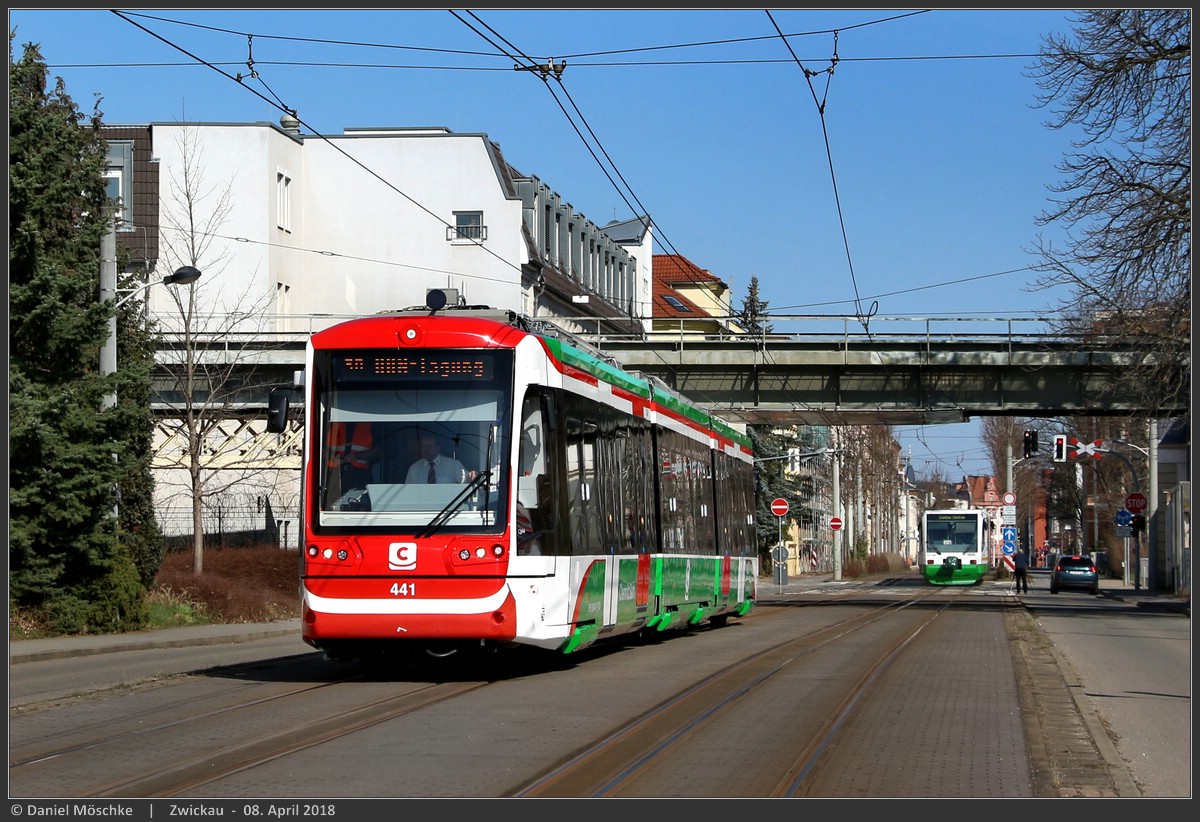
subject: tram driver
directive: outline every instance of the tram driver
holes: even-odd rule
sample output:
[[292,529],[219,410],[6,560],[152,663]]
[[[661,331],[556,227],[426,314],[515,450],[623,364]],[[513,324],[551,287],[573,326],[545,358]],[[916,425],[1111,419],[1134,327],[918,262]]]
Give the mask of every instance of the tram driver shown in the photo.
[[441,454],[440,445],[433,435],[423,432],[419,437],[419,448],[420,458],[408,469],[406,483],[453,483],[462,484],[477,477],[477,471],[465,469],[462,463],[453,457]]

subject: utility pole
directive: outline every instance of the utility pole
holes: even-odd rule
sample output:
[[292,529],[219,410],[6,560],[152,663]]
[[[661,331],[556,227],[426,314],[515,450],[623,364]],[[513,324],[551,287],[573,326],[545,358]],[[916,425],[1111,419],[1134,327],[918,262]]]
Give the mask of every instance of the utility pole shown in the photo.
[[[833,516],[841,517],[840,468],[840,458],[841,450],[839,442],[838,447],[833,453],[832,496]],[[842,580],[841,546],[842,537],[842,529],[833,531],[833,580]]]
[[[99,283],[100,287],[99,298],[101,303],[110,300],[117,301],[117,269],[115,224],[110,218],[101,242],[100,276]],[[109,375],[116,372],[117,358],[117,320],[115,311],[108,319],[108,335],[105,343],[101,349],[99,369],[101,375]],[[104,411],[116,405],[116,391],[110,391],[103,397],[100,410]]]
[[[110,299],[115,303],[117,295],[117,270],[115,220],[110,216],[101,243],[101,253],[99,279],[99,298],[102,304]],[[117,318],[115,308],[108,320],[108,335],[100,353],[99,371],[102,376],[116,373],[117,357]],[[101,400],[100,410],[102,413],[116,406],[117,398],[115,389],[106,393]],[[118,522],[119,512],[119,485],[114,484],[111,513],[114,523]],[[118,454],[114,451],[111,456],[114,463],[119,461]]]
[[1158,529],[1157,524],[1158,492],[1158,424],[1156,419],[1151,419],[1148,441],[1148,455],[1149,493],[1147,519],[1147,548],[1146,552],[1148,563],[1147,586],[1149,590],[1158,590],[1162,587],[1158,567]]
[[1076,515],[1076,548],[1075,553],[1081,554],[1084,552],[1083,539],[1083,522],[1084,524],[1083,512],[1086,502],[1084,495],[1083,478],[1083,468],[1082,463],[1076,462],[1075,466],[1076,472],[1076,494],[1079,504]]
[[1006,479],[1005,490],[1011,493],[1015,493],[1014,484],[1014,464],[1012,444],[1009,441],[1006,446]]
[[[1158,494],[1158,422],[1152,419],[1149,423],[1148,448],[1144,449],[1126,440],[1116,438],[1114,442],[1137,450],[1147,457],[1148,484],[1146,521],[1147,525],[1144,539],[1145,551],[1142,550],[1143,538],[1141,534],[1134,535],[1134,556],[1133,583],[1136,590],[1141,588],[1143,581],[1148,589],[1155,590],[1163,584],[1159,577],[1157,558],[1158,550],[1156,517]],[[1130,469],[1134,491],[1141,491],[1137,473],[1132,461],[1125,455],[1110,448],[1101,451],[1118,457],[1123,460]],[[1141,574],[1141,556],[1147,557],[1147,574]],[[1128,585],[1129,570],[1126,566],[1125,579]]]

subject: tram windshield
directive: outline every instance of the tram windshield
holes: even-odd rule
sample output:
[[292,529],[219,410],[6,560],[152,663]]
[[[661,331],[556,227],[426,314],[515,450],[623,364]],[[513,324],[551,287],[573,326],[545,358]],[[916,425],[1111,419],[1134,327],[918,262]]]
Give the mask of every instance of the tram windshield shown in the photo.
[[317,352],[315,361],[317,429],[312,457],[316,471],[317,526],[356,528],[378,527],[419,533],[434,530],[498,532],[503,529],[508,479],[512,352],[440,352],[427,350],[402,356],[393,351]]
[[926,517],[926,532],[925,537],[927,550],[931,553],[942,554],[972,553],[979,551],[978,530],[979,525],[977,518],[971,515],[960,515],[956,514],[932,515]]

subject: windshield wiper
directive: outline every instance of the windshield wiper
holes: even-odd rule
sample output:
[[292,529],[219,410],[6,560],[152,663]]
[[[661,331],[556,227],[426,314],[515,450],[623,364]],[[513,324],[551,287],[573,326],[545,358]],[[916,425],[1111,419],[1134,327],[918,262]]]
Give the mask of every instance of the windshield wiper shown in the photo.
[[450,518],[491,476],[493,472],[489,469],[481,472],[433,518],[417,536],[418,539],[430,536],[447,522]]

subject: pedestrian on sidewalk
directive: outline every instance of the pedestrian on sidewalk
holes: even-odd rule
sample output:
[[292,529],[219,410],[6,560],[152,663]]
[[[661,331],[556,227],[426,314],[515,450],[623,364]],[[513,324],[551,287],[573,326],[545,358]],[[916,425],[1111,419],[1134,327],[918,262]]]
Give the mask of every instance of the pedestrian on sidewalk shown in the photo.
[[1019,549],[1015,552],[1014,559],[1014,588],[1021,593],[1028,593],[1028,556],[1024,549]]

